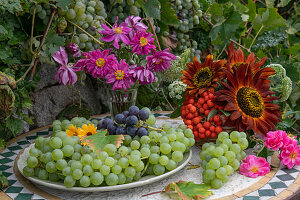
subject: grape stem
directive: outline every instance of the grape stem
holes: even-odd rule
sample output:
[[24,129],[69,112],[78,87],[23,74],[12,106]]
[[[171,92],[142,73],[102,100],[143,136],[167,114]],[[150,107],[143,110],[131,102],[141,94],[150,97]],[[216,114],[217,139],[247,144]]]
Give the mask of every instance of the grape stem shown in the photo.
[[163,189],[162,191],[158,191],[146,194],[142,195],[142,197],[149,196],[150,195],[157,194],[163,192]]
[[93,36],[86,31],[78,25],[74,23],[69,20],[68,19],[69,24],[70,22],[71,24],[79,29],[90,37],[96,42],[101,45],[103,45],[103,43],[98,40]]
[[158,131],[162,131],[164,130],[160,129],[149,126],[139,125],[142,127],[147,128]]
[[144,169],[141,174],[141,176],[143,176],[147,169],[149,165],[149,160],[148,160],[146,165]]

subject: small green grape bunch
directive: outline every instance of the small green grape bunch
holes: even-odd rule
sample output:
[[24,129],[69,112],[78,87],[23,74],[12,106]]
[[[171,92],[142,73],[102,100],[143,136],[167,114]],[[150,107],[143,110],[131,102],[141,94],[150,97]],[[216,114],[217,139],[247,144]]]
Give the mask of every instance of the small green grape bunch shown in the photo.
[[67,25],[67,20],[63,17],[59,17],[57,20],[56,29],[59,34],[63,33],[65,29],[66,29],[68,24]]

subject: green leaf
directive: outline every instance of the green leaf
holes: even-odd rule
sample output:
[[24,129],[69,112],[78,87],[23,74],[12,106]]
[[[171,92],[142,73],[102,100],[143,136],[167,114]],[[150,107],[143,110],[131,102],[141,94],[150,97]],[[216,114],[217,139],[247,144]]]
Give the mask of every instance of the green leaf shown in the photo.
[[275,0],[268,0],[264,1],[266,2],[266,7],[271,8],[275,7],[274,6],[274,4]]
[[142,7],[142,8],[145,13],[147,17],[160,20],[161,19],[160,10],[160,2],[157,0],[148,0],[145,2],[142,1],[144,0],[138,0],[138,2]]
[[222,110],[220,110],[226,117],[230,116],[231,112]]
[[208,121],[217,114],[218,111],[215,109],[214,109],[210,111],[207,117],[207,121]]
[[174,194],[175,192],[176,199],[188,200],[197,199],[203,199],[208,197],[212,195],[213,194],[212,191],[209,191],[210,187],[210,186],[203,184],[196,184],[192,182],[188,182],[180,180],[176,184],[174,181],[170,183],[170,184],[166,186],[163,192],[167,193],[168,194]]
[[21,119],[9,117],[6,121],[6,125],[9,130],[15,135],[18,133],[20,133],[23,129],[23,123]]
[[171,113],[170,118],[173,119],[181,116],[181,110],[180,112],[181,108],[181,105],[179,106]]
[[263,145],[262,149],[257,156],[258,157],[262,157],[266,159],[267,159],[268,155],[268,149],[264,146]]
[[29,124],[32,125],[34,124],[33,120],[33,116],[28,117],[30,116],[24,114],[23,116],[23,120]]
[[252,1],[254,0],[248,0],[248,6],[247,6],[249,10],[248,10],[247,14],[249,15],[249,19],[248,20],[249,22],[253,22],[254,18],[255,20],[256,14],[256,6],[254,2]]
[[284,7],[289,4],[289,2],[292,0],[281,0],[279,4],[278,3],[277,7]]
[[287,33],[293,35],[291,34],[295,34],[300,31],[300,23],[297,23],[293,25],[290,25],[287,31]]
[[285,19],[280,16],[276,8],[259,8],[258,11],[259,14],[256,17],[253,22],[253,26],[255,31],[258,31],[263,25],[263,29],[261,32],[273,30],[277,29],[279,27],[286,27],[286,23]]
[[56,5],[60,8],[64,10],[66,10],[70,4],[71,4],[72,0],[56,0],[57,4]]
[[[8,33],[8,32],[5,28],[4,26],[0,25],[0,34],[3,35],[9,34]],[[3,36],[1,36],[1,37],[2,37]]]
[[22,7],[20,1],[21,0],[0,0],[0,12],[1,10],[3,11],[7,11],[14,14],[14,13],[18,11],[22,11]]
[[169,0],[159,0],[161,5],[161,22],[166,25],[179,25],[179,21],[180,22],[177,17],[176,13],[172,6],[172,5]]
[[210,14],[213,16],[219,17],[223,16],[223,14],[222,5],[218,3],[214,3],[210,8]]
[[95,153],[99,153],[102,151],[103,151],[105,145],[108,144],[113,144],[117,146],[115,147],[119,147],[122,144],[124,137],[123,135],[106,135],[107,133],[107,131],[99,131],[98,133],[93,135],[87,136],[85,136],[81,138],[84,143],[87,143]]

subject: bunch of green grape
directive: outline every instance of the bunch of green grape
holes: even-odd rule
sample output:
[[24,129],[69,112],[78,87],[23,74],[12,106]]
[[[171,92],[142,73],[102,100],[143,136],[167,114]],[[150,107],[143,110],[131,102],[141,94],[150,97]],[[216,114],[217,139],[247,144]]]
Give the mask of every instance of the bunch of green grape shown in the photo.
[[23,169],[24,176],[34,176],[44,180],[49,180],[55,182],[59,181],[63,182],[66,187],[72,187],[77,186],[81,187],[98,186],[112,186],[120,184],[124,184],[139,180],[142,176],[149,175],[161,175],[176,168],[178,163],[182,161],[185,152],[189,152],[191,147],[195,144],[194,136],[191,129],[187,129],[186,125],[180,125],[176,128],[172,128],[170,124],[163,124],[161,129],[154,128],[149,132],[149,136],[135,136],[133,139],[130,135],[125,135],[122,145],[118,148],[113,144],[106,144],[100,153],[96,153],[91,150],[89,146],[82,145],[78,136],[69,137],[64,130],[72,124],[78,126],[88,123],[92,123],[96,124],[99,122],[93,121],[89,121],[84,118],[73,118],[71,121],[65,120],[61,122],[57,120],[53,125],[54,132],[52,136],[47,138],[39,137],[36,139],[35,144],[29,151],[29,156],[27,160],[27,165]]
[[[97,38],[98,32],[100,29],[101,25],[107,17],[107,15],[104,4],[101,0],[77,0],[72,2],[69,6],[67,10],[63,10],[59,9],[58,12],[59,15],[67,20],[69,20],[76,24],[85,30],[90,34]],[[100,47],[99,44],[94,42],[87,34],[82,32],[78,29],[76,29],[76,35],[72,38],[72,42],[78,44],[81,50],[91,51]],[[73,26],[68,26],[69,30],[71,33],[74,29]]]
[[213,186],[211,187],[217,189],[222,187],[224,183],[228,182],[228,177],[233,174],[234,171],[238,170],[241,162],[246,156],[246,153],[242,150],[245,150],[248,146],[248,141],[244,132],[233,131],[229,134],[226,132],[221,132],[218,136],[218,140],[217,138],[216,144],[210,143],[206,143],[202,146],[202,150],[199,155],[199,156],[202,161],[201,166],[204,170],[202,176],[204,183]]
[[53,133],[56,134],[56,132],[63,131],[67,130],[69,126],[73,125],[77,127],[81,127],[85,124],[93,124],[96,128],[99,122],[97,119],[94,119],[90,121],[83,117],[76,117],[71,120],[71,121],[66,119],[66,120],[61,121],[59,120],[55,120],[52,125],[53,129]]

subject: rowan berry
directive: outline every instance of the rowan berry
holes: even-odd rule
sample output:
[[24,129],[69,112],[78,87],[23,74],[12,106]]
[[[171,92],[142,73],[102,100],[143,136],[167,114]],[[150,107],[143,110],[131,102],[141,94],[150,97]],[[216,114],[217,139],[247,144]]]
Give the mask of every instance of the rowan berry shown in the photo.
[[187,119],[193,119],[194,117],[193,113],[188,113],[187,115]]
[[212,132],[216,131],[215,130],[215,126],[210,126],[209,130]]
[[201,114],[205,113],[205,109],[204,108],[200,108],[199,111]]
[[214,104],[210,99],[209,101],[208,99],[207,104],[209,107],[213,107],[214,105]]
[[206,129],[205,134],[208,138],[209,137],[211,136],[211,131],[207,130]]
[[211,134],[211,138],[217,138],[217,134],[214,132],[212,133]]
[[210,109],[209,108],[207,104],[205,104],[207,103],[203,104],[203,108],[206,110]]
[[220,126],[218,126],[215,128],[215,131],[218,135],[221,131],[222,133],[222,127]]
[[211,110],[205,110],[204,114],[206,115],[204,116],[208,116],[208,114],[209,114]]
[[220,116],[219,115],[215,115],[213,118],[214,122],[216,122],[220,121]]
[[208,130],[209,129],[211,125],[210,122],[204,122],[203,127],[204,125],[204,128]]
[[204,134],[206,130],[204,129],[206,128],[199,128],[199,133]]
[[205,102],[204,97],[203,99],[202,97],[198,99],[198,103],[201,105],[203,105]]
[[211,93],[207,96],[209,96],[209,99],[214,99],[215,96]]

